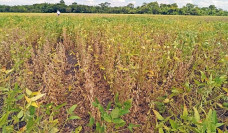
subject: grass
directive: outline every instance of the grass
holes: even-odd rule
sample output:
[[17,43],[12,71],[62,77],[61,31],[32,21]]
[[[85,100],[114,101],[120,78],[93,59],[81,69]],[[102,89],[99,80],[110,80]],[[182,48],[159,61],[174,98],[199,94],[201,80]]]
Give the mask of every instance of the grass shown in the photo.
[[[46,95],[37,101],[38,106],[33,120],[41,116],[38,123],[50,122],[56,120],[53,126],[53,130],[72,132],[76,128],[84,132],[90,132],[95,131],[94,127],[87,126],[91,115],[98,123],[102,119],[98,109],[91,104],[97,98],[105,109],[109,102],[114,101],[114,97],[118,92],[121,103],[132,98],[132,106],[129,113],[122,117],[127,124],[133,123],[141,126],[134,128],[134,132],[197,132],[193,128],[202,121],[208,124],[209,119],[219,119],[213,122],[224,123],[214,130],[227,132],[228,121],[227,117],[228,89],[227,81],[228,69],[228,17],[165,16],[153,15],[121,15],[99,14],[63,14],[59,17],[54,14],[24,14],[0,13],[0,83],[1,89],[0,93],[4,102],[0,110],[12,117],[20,112],[26,103],[24,96],[27,88],[33,92],[39,92]],[[74,111],[81,119],[68,121],[67,109],[76,104],[78,108]],[[6,101],[13,97],[22,96],[10,106]],[[52,110],[53,118],[48,115],[46,106],[54,109],[62,104],[56,111]],[[188,109],[188,114],[185,123],[180,116]],[[196,121],[192,118],[196,113],[196,109],[201,119]],[[20,91],[14,92],[15,83],[19,85]],[[164,118],[168,118],[168,121],[159,120],[159,114]],[[188,128],[177,128],[184,123]],[[27,124],[22,124],[21,131]],[[39,130],[48,128],[38,127]],[[107,129],[108,133],[114,129]],[[27,121],[22,119],[17,121]],[[14,124],[18,123],[14,119]]]

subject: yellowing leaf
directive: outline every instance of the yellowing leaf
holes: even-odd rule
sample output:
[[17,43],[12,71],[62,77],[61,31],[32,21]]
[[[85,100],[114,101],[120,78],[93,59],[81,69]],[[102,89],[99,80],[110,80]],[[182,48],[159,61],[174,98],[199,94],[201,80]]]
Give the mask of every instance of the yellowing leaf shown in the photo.
[[8,74],[14,71],[14,69],[9,69],[11,70],[6,70],[5,73]]
[[228,93],[228,88],[221,88],[227,93]]
[[217,128],[218,133],[224,133],[221,129]]
[[30,75],[32,75],[34,73],[30,71],[30,72],[27,73]]
[[39,90],[38,92],[32,92],[31,96],[40,95],[41,94]]
[[44,96],[46,94],[40,94],[36,96],[31,98],[31,101],[36,101]]
[[220,108],[224,108],[222,104],[218,103],[216,103]]
[[158,111],[154,110],[153,111],[157,119],[163,121],[161,120],[165,120],[164,119],[160,114]]
[[26,90],[26,94],[30,96],[32,94],[32,90],[31,92],[27,87]]
[[75,129],[75,133],[80,133],[82,129],[82,126],[80,126]]
[[228,61],[228,55],[225,55],[224,59],[227,61]]
[[26,95],[25,98],[28,103],[32,102],[31,101],[31,99],[29,99]]
[[171,101],[167,98],[163,101],[165,103],[169,103]]
[[69,86],[68,89],[70,92],[72,90],[72,86]]
[[31,105],[38,108],[39,107],[36,102],[32,102]]
[[53,127],[50,132],[51,133],[58,133],[59,131],[59,129],[55,127]]

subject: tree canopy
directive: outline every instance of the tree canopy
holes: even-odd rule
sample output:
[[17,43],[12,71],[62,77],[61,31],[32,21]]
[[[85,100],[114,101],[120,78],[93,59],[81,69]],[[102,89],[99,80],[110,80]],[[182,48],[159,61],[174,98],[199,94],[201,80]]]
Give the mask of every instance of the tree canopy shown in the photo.
[[52,13],[57,11],[58,10],[63,13],[104,13],[125,14],[152,14],[173,15],[202,15],[223,16],[228,16],[228,11],[223,10],[218,8],[214,5],[210,5],[209,7],[203,7],[201,8],[196,5],[189,3],[184,6],[180,8],[176,3],[170,4],[160,4],[157,2],[144,3],[140,6],[135,6],[134,4],[130,3],[128,5],[119,7],[113,7],[112,8],[111,3],[107,2],[101,3],[100,4],[95,6],[81,5],[75,2],[70,5],[66,5],[64,1],[65,0],[60,0],[60,2],[55,4],[47,3],[36,4],[30,5],[20,5],[14,6],[0,5],[0,12],[10,12],[41,13]]

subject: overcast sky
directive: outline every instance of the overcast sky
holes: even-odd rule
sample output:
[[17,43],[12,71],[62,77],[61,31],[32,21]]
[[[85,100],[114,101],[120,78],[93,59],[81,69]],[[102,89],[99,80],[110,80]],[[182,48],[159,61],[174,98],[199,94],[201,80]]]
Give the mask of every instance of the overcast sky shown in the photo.
[[[198,5],[200,7],[207,7],[210,5],[215,5],[216,7],[228,10],[228,0],[65,0],[66,5],[67,4],[70,4],[74,2],[76,2],[79,4],[94,5],[98,5],[99,3],[106,2],[110,2],[112,6],[124,6],[128,4],[128,3],[132,3],[136,5],[137,6],[142,5],[143,2],[147,2],[147,3],[151,2],[156,1],[159,3],[165,3],[167,4],[172,3],[176,3],[181,7],[187,3],[190,3]],[[52,3],[56,3],[60,1],[61,0],[0,0],[0,5],[28,5],[38,3],[45,3],[43,2]]]

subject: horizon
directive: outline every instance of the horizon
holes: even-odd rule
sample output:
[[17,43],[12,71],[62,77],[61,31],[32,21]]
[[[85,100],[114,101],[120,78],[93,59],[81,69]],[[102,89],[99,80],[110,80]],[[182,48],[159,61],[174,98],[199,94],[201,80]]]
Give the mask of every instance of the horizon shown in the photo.
[[[214,5],[218,8],[228,11],[228,1],[224,0],[199,0],[201,1],[193,0],[142,0],[144,1],[136,0],[96,0],[84,0],[86,1],[80,0],[76,0],[78,1],[72,0],[64,0],[66,4],[66,5],[70,5],[74,2],[75,2],[81,5],[96,6],[101,3],[107,2],[111,3],[111,7],[120,6],[125,6],[130,3],[134,4],[136,6],[134,7],[141,6],[144,2],[147,3],[152,2],[156,2],[156,1],[160,4],[170,4],[177,3],[178,7],[180,8],[184,6],[188,3],[190,3],[198,6],[199,7],[209,7],[210,5]],[[16,6],[25,5],[31,5],[35,4],[48,3],[52,4],[59,3],[60,0],[48,0],[50,1],[44,0],[29,0],[31,1],[25,0],[0,0],[0,5]]]

